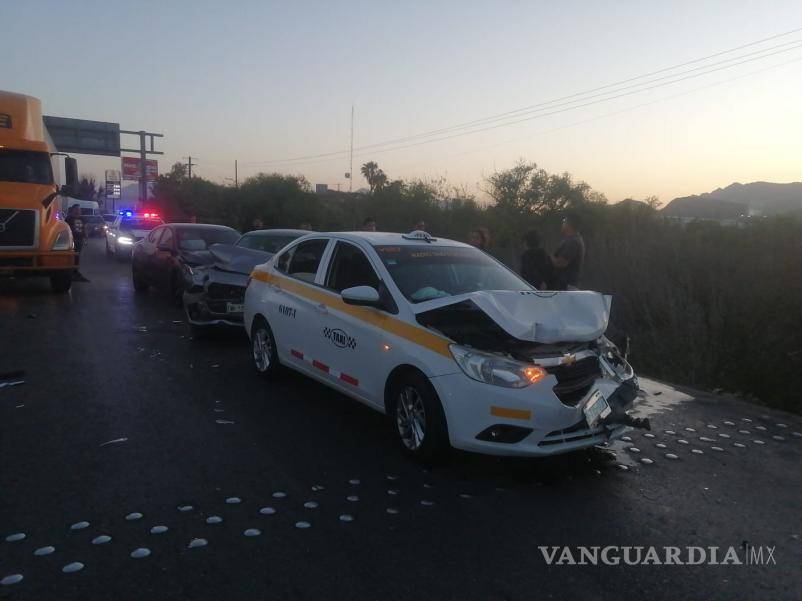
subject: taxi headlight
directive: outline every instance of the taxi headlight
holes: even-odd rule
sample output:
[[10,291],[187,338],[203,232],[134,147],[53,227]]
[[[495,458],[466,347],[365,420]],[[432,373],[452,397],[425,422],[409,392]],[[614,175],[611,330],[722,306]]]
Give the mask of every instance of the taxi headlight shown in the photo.
[[71,230],[67,228],[58,233],[58,234],[52,245],[51,250],[58,251],[68,250],[72,250],[74,246]]
[[457,364],[468,377],[481,382],[511,388],[522,388],[538,382],[547,377],[548,373],[542,368],[534,364],[521,362],[453,344],[448,347]]
[[118,236],[116,241],[120,244],[125,245],[132,245],[134,241],[131,237],[125,236]]

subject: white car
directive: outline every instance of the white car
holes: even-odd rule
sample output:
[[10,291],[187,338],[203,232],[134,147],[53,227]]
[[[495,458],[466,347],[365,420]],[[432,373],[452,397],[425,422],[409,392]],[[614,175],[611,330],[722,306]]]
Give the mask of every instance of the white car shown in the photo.
[[106,255],[113,255],[119,260],[129,260],[132,256],[133,246],[145,237],[153,229],[165,223],[156,213],[136,213],[130,210],[121,211],[117,217],[105,230],[106,240]]
[[605,337],[611,298],[591,291],[539,292],[496,260],[476,248],[416,231],[408,235],[370,232],[310,234],[296,240],[254,270],[244,298],[244,323],[251,341],[254,366],[263,377],[274,378],[282,366],[293,368],[388,415],[402,449],[409,455],[428,460],[450,447],[487,454],[527,456],[549,455],[598,445],[625,434],[633,426],[648,427],[648,422],[631,418],[627,412],[637,394],[637,379],[627,361]]

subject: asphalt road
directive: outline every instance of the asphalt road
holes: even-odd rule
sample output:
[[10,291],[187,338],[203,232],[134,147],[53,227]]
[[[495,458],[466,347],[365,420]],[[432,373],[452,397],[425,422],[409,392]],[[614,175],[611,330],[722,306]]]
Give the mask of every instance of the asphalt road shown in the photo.
[[[802,599],[802,419],[731,399],[688,391],[646,380],[638,412],[652,417],[653,434],[639,432],[609,448],[544,460],[513,461],[455,453],[444,465],[423,469],[399,456],[382,416],[308,379],[290,373],[278,384],[263,383],[251,370],[246,336],[233,332],[193,340],[180,312],[158,293],[133,294],[129,265],[104,257],[100,240],[92,240],[82,260],[89,284],[75,284],[70,295],[52,295],[46,281],[0,282],[0,373],[24,369],[22,378],[0,380],[0,580],[20,573],[22,581],[0,586],[1,599],[413,599]],[[767,565],[548,565],[539,547],[568,545],[578,561],[578,546],[649,547],[704,547],[735,548],[743,561],[750,548],[774,547]],[[55,552],[37,557],[35,549],[53,545]],[[68,574],[62,569],[75,561],[84,567]],[[99,534],[112,537],[107,544],[91,544]],[[150,556],[131,558],[138,548],[148,548]],[[192,539],[206,539],[207,546],[189,547]],[[153,526],[167,526],[167,532],[152,534]],[[84,520],[89,526],[72,531],[71,526]],[[259,536],[244,536],[246,529],[258,529]]]

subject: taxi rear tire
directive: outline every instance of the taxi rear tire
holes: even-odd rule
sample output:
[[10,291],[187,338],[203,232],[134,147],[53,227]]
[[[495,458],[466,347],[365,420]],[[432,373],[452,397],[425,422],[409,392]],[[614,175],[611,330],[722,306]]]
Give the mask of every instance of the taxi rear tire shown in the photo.
[[430,462],[441,457],[450,449],[446,420],[442,405],[436,392],[426,377],[416,370],[410,370],[400,374],[393,379],[388,390],[387,411],[394,435],[404,454],[419,462]]
[[276,343],[272,330],[266,320],[262,316],[257,316],[254,321],[251,333],[251,352],[252,362],[257,372],[263,379],[270,380],[277,378],[281,370],[281,366],[279,362]]

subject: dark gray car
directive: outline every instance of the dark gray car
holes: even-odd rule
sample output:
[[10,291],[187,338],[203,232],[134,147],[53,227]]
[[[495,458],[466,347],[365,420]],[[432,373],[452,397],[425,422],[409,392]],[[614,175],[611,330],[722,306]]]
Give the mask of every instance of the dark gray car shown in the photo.
[[189,323],[194,327],[221,325],[241,326],[243,322],[242,314],[245,290],[253,267],[266,261],[290,242],[310,232],[305,230],[282,229],[255,230],[245,234],[235,244],[215,244],[207,248],[214,261],[205,266],[193,268],[192,273],[186,275],[189,279],[183,299],[184,307]]

